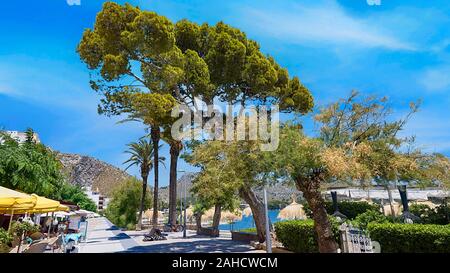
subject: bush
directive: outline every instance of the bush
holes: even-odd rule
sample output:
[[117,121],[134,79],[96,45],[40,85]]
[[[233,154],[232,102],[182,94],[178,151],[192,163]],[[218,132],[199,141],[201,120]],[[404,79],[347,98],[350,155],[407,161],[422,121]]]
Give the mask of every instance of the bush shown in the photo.
[[[286,248],[291,251],[298,253],[313,253],[318,252],[317,234],[314,229],[314,224],[313,220],[290,220],[275,223],[275,232],[278,239],[283,245]],[[333,231],[335,238],[338,243],[339,240],[339,233],[338,224],[335,220],[331,219]]]
[[5,253],[9,252],[11,242],[13,238],[12,238],[11,234],[2,228],[0,228],[0,253]]
[[368,226],[369,235],[371,239],[380,243],[382,252],[387,253],[450,253],[450,226],[417,224],[371,223]]
[[[113,191],[112,197],[105,211],[105,215],[111,222],[117,226],[122,227],[129,229],[134,229],[137,222],[137,212],[139,211],[142,194],[142,183],[136,179],[132,178],[123,183],[119,186]],[[146,199],[144,203],[144,208],[145,210],[149,208],[151,203],[151,195],[149,189],[146,194]]]
[[97,211],[97,206],[94,201],[89,198],[89,197],[83,189],[77,185],[72,185],[68,183],[64,183],[64,184],[61,189],[60,194],[62,200],[71,202],[76,204],[82,209],[95,212]]
[[[345,215],[348,219],[352,220],[358,215],[366,212],[370,210],[374,210],[378,211],[380,210],[380,206],[376,204],[370,204],[366,202],[354,201],[342,201],[338,203],[338,208],[341,213]],[[334,213],[334,209],[332,201],[325,201],[325,207],[328,214],[331,215]],[[308,204],[305,202],[304,207],[305,212],[311,219],[312,215],[311,209]]]
[[410,212],[415,215],[421,218],[421,222],[425,224],[430,224],[445,225],[450,224],[450,206],[445,203],[433,209],[427,205],[423,204],[412,204],[410,207]]
[[366,230],[369,223],[387,223],[391,220],[380,212],[375,210],[369,210],[365,212],[356,216],[354,220],[351,222],[353,226],[357,227],[361,229]]

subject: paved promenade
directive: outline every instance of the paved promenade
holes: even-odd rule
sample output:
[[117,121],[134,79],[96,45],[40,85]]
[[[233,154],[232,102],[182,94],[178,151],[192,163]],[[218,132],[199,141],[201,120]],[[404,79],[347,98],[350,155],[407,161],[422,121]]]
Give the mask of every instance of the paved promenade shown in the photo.
[[79,253],[103,253],[114,252],[137,253],[190,253],[199,252],[204,253],[225,252],[229,253],[234,252],[246,253],[251,252],[264,252],[254,250],[254,248],[247,244],[231,240],[231,233],[222,230],[220,238],[212,238],[204,236],[197,236],[194,231],[187,231],[187,238],[183,238],[183,232],[176,232],[168,233],[168,240],[147,242],[143,241],[144,235],[149,230],[141,231],[123,231],[114,226],[110,221],[105,218],[94,218],[88,220],[88,227],[87,242],[80,243]]

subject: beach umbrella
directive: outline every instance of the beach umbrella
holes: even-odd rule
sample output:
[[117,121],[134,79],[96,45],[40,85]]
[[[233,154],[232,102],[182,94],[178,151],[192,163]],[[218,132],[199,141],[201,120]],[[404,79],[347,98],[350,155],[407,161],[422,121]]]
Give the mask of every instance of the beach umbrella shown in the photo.
[[[397,216],[400,214],[401,210],[401,204],[395,201],[392,202],[392,203],[394,211],[394,215],[393,216]],[[392,215],[391,208],[389,204],[389,203],[382,205],[384,215],[388,216],[392,216]]]
[[[223,222],[233,222],[240,221],[242,218],[242,214],[238,212],[231,212],[227,210],[221,212],[221,217],[220,221]],[[215,209],[213,208],[211,208],[205,212],[202,217],[202,220],[207,221],[212,221],[214,216],[214,213]]]
[[294,200],[292,203],[280,211],[277,217],[279,219],[285,220],[300,219],[306,219],[306,214],[304,210],[302,205],[297,203]]
[[[149,209],[145,211],[143,212],[145,213],[143,213],[146,218],[151,219],[153,218],[153,209]],[[162,211],[158,211],[158,219],[162,219],[164,218],[163,213]]]
[[186,209],[186,217],[189,221],[190,220],[192,219],[194,215],[194,211],[192,205],[191,205],[187,208]]
[[211,221],[212,221],[214,214],[214,208],[211,208],[206,211],[205,212],[202,217],[202,220],[206,222]]
[[229,223],[236,222],[242,220],[242,213],[238,212],[224,211],[221,214],[221,222],[225,222]]
[[37,200],[36,196],[30,195],[3,187],[0,186],[0,213],[19,214],[18,210],[22,210],[31,208],[35,205]]
[[249,206],[245,208],[242,212],[243,215],[247,217],[250,217],[248,216],[252,215],[252,211],[250,207]]

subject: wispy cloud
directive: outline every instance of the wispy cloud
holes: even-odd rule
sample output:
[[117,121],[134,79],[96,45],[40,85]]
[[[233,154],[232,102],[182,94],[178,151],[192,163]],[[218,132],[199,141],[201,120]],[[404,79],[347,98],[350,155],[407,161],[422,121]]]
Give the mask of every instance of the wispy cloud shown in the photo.
[[450,87],[450,66],[441,66],[443,67],[438,67],[425,70],[419,78],[419,82],[427,91],[434,92],[440,92],[447,91]]
[[262,9],[251,7],[247,7],[245,11],[246,16],[242,18],[246,24],[259,31],[260,34],[269,36],[299,44],[307,42],[312,42],[334,44],[342,44],[346,45],[372,48],[377,47],[395,50],[416,50],[416,47],[410,43],[399,39],[386,28],[379,26],[375,20],[363,19],[352,16],[343,9],[339,4],[334,1],[322,1],[321,4],[312,5],[298,4],[292,5],[291,9],[276,10],[266,8]]

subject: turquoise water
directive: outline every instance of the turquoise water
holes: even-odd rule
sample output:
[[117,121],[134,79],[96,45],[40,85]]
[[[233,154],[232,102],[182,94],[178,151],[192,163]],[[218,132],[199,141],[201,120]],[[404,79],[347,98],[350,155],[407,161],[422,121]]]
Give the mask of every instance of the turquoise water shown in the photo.
[[[250,215],[249,217],[243,216],[242,220],[231,225],[229,224],[225,224],[219,225],[219,229],[222,230],[238,230],[255,227],[253,217]],[[277,218],[279,211],[279,210],[269,210],[269,219],[270,219],[272,223],[280,221]]]

